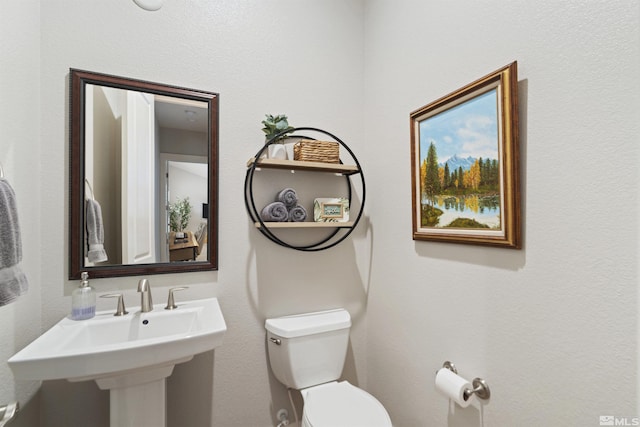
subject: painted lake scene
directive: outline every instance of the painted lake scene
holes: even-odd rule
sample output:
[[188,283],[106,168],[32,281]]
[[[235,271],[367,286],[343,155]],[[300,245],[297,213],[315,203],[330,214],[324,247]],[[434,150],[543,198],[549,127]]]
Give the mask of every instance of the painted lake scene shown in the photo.
[[446,110],[431,116],[419,122],[420,227],[455,229],[484,229],[497,230],[501,229],[501,197],[498,129],[499,125],[498,96],[497,87]]

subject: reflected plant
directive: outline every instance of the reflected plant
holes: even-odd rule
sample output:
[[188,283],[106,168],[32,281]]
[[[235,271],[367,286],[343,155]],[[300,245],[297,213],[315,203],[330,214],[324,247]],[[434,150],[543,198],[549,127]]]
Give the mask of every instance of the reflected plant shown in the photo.
[[178,232],[186,230],[187,227],[190,220],[192,210],[192,206],[189,201],[189,197],[185,197],[184,199],[179,199],[174,203],[169,205],[169,223],[171,231]]

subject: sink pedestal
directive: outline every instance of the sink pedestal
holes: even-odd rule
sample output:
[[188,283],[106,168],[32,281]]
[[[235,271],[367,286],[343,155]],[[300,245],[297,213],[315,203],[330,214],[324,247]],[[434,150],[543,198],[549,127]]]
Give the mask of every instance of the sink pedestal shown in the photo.
[[109,426],[114,427],[158,426],[162,427],[167,425],[166,390],[166,378],[149,383],[131,387],[121,388],[112,388],[109,392]]
[[166,426],[166,378],[162,378],[161,380],[130,387],[110,389],[110,427]]
[[118,375],[99,378],[94,378],[99,388],[110,391],[110,427],[135,427],[150,426],[159,427],[166,426],[166,378],[172,374],[175,364],[189,361],[194,356],[190,356],[166,364],[128,372],[124,372]]

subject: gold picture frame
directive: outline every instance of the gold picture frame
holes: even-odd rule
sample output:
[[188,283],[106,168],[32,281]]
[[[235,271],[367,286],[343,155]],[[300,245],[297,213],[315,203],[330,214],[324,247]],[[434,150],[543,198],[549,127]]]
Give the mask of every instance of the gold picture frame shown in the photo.
[[410,113],[413,239],[444,242],[474,244],[520,249],[522,244],[520,201],[517,77],[517,61],[508,65]]

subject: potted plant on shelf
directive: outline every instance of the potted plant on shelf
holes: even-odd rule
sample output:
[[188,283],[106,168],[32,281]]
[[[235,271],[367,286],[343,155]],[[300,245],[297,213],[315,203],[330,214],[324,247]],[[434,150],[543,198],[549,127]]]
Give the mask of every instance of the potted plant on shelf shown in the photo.
[[[287,116],[283,114],[274,116],[267,113],[266,117],[262,122],[263,126],[262,130],[265,134],[265,142],[271,141],[272,143],[268,148],[268,157],[278,159],[287,159],[287,151],[284,147],[285,140],[287,139],[287,134],[293,131],[295,128],[289,125]],[[283,134],[276,138],[278,139],[273,140],[278,134]]]
[[178,201],[169,205],[169,220],[170,230],[176,233],[176,239],[180,239],[185,237],[184,231],[187,229],[191,215],[192,207],[187,196],[186,198],[176,200]]

